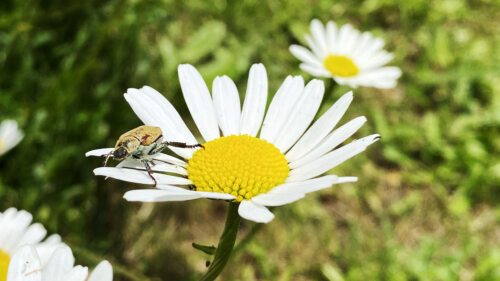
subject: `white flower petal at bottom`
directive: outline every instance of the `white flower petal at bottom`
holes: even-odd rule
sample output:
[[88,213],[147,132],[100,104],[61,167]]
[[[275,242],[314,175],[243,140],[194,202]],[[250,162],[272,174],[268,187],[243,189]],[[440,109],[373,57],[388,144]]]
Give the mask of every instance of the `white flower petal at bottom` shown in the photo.
[[201,195],[194,193],[182,193],[165,190],[145,189],[140,190],[134,190],[126,192],[123,197],[128,201],[153,202],[158,202],[181,201],[185,201],[190,200],[197,199],[201,198]]
[[113,280],[113,270],[111,265],[108,261],[104,260],[105,261],[100,262],[92,272],[89,277],[87,281],[109,281]]
[[299,193],[293,192],[295,193],[266,193],[255,196],[256,197],[251,198],[251,201],[260,205],[265,206],[280,206],[292,203],[305,197],[305,193]]
[[251,201],[245,200],[240,203],[238,210],[239,215],[245,219],[260,223],[267,223],[271,221],[274,217],[274,214],[273,214],[265,207],[257,204]]
[[9,266],[7,277],[8,281],[42,281],[41,263],[35,248],[28,246],[24,246],[17,250],[10,261]]
[[[104,176],[135,183],[144,184],[155,184],[152,178],[144,171],[140,171],[132,169],[125,168],[105,167],[102,167],[94,169],[94,174],[98,176]],[[158,184],[166,184],[189,185],[193,183],[190,180],[185,178],[156,173],[152,173]]]

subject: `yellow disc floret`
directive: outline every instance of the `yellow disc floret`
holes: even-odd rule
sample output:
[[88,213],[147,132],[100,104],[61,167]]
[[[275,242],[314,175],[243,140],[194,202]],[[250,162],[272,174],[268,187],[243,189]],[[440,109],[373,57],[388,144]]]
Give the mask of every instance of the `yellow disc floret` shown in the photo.
[[288,163],[284,155],[272,144],[264,140],[246,135],[241,135],[237,136],[233,135],[216,139],[204,144],[204,149],[197,150],[189,161],[187,166],[188,176],[195,186],[197,191],[203,191],[227,193],[235,196],[237,201],[251,198],[261,193],[265,193],[274,187],[284,182],[288,175],[289,171]]
[[359,73],[359,69],[355,63],[349,58],[345,56],[335,55],[330,55],[325,58],[324,63],[325,68],[331,72],[333,76],[346,77],[351,77],[356,75]]
[[5,252],[1,250],[0,251],[0,281],[6,281],[7,279],[7,273],[10,260],[10,256]]

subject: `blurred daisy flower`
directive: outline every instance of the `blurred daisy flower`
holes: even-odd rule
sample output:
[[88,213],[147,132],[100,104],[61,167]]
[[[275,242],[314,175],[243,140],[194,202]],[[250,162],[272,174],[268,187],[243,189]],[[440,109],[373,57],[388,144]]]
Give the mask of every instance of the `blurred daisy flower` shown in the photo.
[[11,257],[16,250],[25,245],[33,245],[38,253],[42,265],[46,263],[53,252],[59,247],[64,246],[59,235],[52,235],[50,236],[42,242],[47,233],[46,229],[39,223],[32,223],[32,215],[24,210],[19,211],[14,208],[10,208],[0,214],[0,281],[6,281],[7,271],[9,266]]
[[384,50],[384,41],[368,32],[361,33],[348,24],[338,27],[334,22],[330,21],[324,26],[319,20],[315,19],[311,23],[310,28],[311,34],[306,36],[305,38],[310,50],[302,46],[296,45],[289,46],[291,53],[297,58],[302,61],[299,68],[312,75],[318,77],[333,78],[338,84],[345,85],[355,88],[359,86],[373,87],[383,89],[395,88],[397,80],[401,75],[401,71],[398,67],[384,66],[393,59],[393,55]]
[[[311,124],[320,107],[324,91],[323,81],[313,80],[305,86],[302,76],[287,77],[278,90],[266,111],[268,95],[268,83],[266,70],[261,63],[251,66],[244,102],[241,108],[238,91],[233,81],[227,76],[218,77],[214,80],[211,94],[199,72],[192,65],[180,65],[178,71],[183,95],[193,119],[205,142],[202,149],[171,148],[181,159],[161,153],[154,155],[151,160],[157,185],[155,189],[144,189],[128,191],[124,196],[125,200],[148,202],[177,201],[205,198],[228,200],[239,202],[238,214],[242,217],[256,222],[267,223],[275,217],[266,207],[285,205],[303,198],[306,194],[330,187],[334,184],[357,181],[357,177],[342,177],[323,174],[366,149],[371,144],[380,139],[377,134],[367,136],[337,148],[358,130],[367,120],[363,117],[358,117],[334,130],[353,99],[351,91],[344,95],[316,121]],[[154,89],[146,86],[140,89],[128,89],[125,98],[139,118],[147,125],[161,127],[165,140],[193,144],[198,142],[169,101]],[[123,161],[116,167],[101,167],[94,170],[95,174],[141,184],[154,184],[153,180],[143,171],[135,170],[145,166],[137,160],[129,159]],[[86,156],[102,156],[111,152],[113,148],[89,151]]]
[[17,122],[13,120],[5,120],[0,123],[0,155],[2,155],[15,146],[21,141],[23,137],[23,133],[18,127]]
[[75,260],[70,248],[66,246],[59,247],[54,252],[44,266],[41,260],[37,249],[29,245],[21,247],[13,256],[9,268],[7,281],[111,281],[113,278],[112,266],[106,261],[102,261],[89,276],[88,272],[88,268],[78,265],[74,266]]

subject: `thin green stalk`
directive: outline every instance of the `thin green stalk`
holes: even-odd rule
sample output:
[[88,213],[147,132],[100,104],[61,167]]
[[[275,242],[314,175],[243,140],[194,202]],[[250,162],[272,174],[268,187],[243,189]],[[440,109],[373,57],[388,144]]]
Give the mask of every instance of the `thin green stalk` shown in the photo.
[[234,247],[238,231],[239,225],[241,219],[238,212],[239,203],[230,202],[228,207],[228,211],[225,226],[222,235],[221,235],[217,249],[215,252],[214,258],[207,271],[204,276],[201,277],[200,281],[211,281],[216,279],[220,274],[224,268],[230,257]]

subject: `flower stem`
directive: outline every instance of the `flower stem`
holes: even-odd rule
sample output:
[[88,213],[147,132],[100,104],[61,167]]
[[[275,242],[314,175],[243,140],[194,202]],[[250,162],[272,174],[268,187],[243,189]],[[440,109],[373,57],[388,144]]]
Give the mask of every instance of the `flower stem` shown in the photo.
[[207,271],[204,276],[201,277],[200,281],[211,281],[217,278],[224,268],[230,257],[234,247],[239,226],[240,222],[240,217],[238,211],[239,203],[234,202],[230,202],[228,207],[228,211],[225,226],[223,232],[220,238],[218,246],[215,252],[214,258]]

